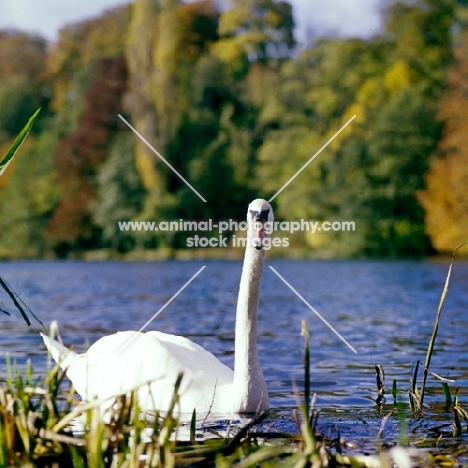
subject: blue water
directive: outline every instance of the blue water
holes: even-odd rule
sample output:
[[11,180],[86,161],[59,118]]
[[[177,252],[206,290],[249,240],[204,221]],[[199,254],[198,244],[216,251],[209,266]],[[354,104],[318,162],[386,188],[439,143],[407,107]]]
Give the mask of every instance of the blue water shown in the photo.
[[[291,412],[297,405],[294,388],[303,389],[303,338],[301,334],[301,320],[307,320],[311,338],[311,390],[317,393],[317,406],[321,411],[320,421],[324,432],[340,425],[345,432],[349,428],[353,435],[375,437],[383,415],[392,409],[392,396],[388,396],[388,409],[376,406],[375,364],[382,365],[386,373],[387,394],[395,378],[404,398],[409,386],[409,374],[418,359],[424,361],[448,267],[448,261],[291,261],[267,260],[262,286],[259,320],[259,353],[269,390],[272,409],[271,422],[283,430],[294,430]],[[212,352],[228,365],[233,366],[235,308],[242,264],[236,261],[169,261],[153,263],[95,262],[22,262],[0,263],[0,274],[46,325],[57,319],[64,343],[81,350],[102,336],[119,330],[138,329],[186,283],[203,265],[208,266],[147,328],[187,336]],[[468,262],[455,262],[448,294],[443,310],[431,368],[438,375],[456,380],[449,387],[462,386],[461,399],[466,405],[468,395]],[[28,328],[6,294],[0,290],[0,307],[11,312],[11,317],[0,313],[0,373],[5,374],[4,356],[8,352],[22,366],[29,357],[37,374],[46,370],[46,351],[39,334],[40,326],[36,321]],[[451,420],[441,409],[443,399],[440,382],[430,376],[426,399],[428,421]],[[353,351],[335,334],[267,267],[272,265],[327,321],[358,353]]]

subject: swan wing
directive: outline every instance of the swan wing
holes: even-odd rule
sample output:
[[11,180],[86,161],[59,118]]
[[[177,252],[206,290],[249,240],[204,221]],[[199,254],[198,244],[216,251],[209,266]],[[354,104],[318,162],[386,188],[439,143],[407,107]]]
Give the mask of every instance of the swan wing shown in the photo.
[[183,373],[182,383],[179,391],[180,396],[179,413],[190,413],[196,408],[197,414],[208,413],[226,413],[230,411],[228,394],[232,386],[233,371],[219,361],[215,356],[187,338],[158,332],[138,333],[131,330],[104,337],[90,347],[86,353],[79,355],[71,351],[49,338],[46,344],[54,359],[67,369],[67,375],[82,398],[89,401],[94,399],[105,400],[130,391],[137,389],[140,404],[143,410],[167,410],[173,397],[174,385],[179,374]]

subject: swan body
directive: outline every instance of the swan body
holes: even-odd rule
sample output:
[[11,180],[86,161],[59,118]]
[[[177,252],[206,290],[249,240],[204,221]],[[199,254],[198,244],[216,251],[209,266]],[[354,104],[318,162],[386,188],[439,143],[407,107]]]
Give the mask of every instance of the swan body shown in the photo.
[[164,411],[168,409],[173,396],[174,386],[179,374],[183,373],[179,394],[178,413],[190,415],[195,408],[197,415],[229,416],[269,409],[269,404],[267,388],[257,353],[257,317],[260,289],[265,251],[260,244],[268,236],[264,228],[265,223],[274,221],[271,205],[263,199],[256,199],[249,206],[247,220],[249,224],[248,239],[240,285],[236,317],[235,358],[234,372],[211,353],[187,338],[156,331],[142,332],[126,331],[101,338],[83,354],[77,354],[49,337],[42,335],[45,344],[55,361],[66,371],[78,394],[86,401],[99,400],[103,407],[110,406],[116,396],[136,389],[141,409],[145,411]]
[[[186,338],[155,331],[140,333],[132,331],[125,331],[101,338],[84,354],[77,354],[48,337],[43,338],[55,361],[65,369],[77,392],[84,400],[91,401],[96,397],[111,404],[115,396],[137,389],[138,399],[141,408],[146,411],[157,409],[166,410],[171,402],[175,382],[179,373],[184,373],[179,391],[183,397],[180,401],[179,412],[190,414],[196,408],[197,414],[222,413],[233,381],[233,371],[217,359],[213,354]],[[131,340],[130,344],[120,354],[119,351]]]

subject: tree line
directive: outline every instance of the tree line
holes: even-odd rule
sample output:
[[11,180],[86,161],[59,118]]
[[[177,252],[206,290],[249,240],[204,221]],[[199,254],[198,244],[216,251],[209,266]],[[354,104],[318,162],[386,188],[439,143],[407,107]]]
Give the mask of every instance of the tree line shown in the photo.
[[[105,12],[100,17],[63,28],[56,44],[48,44],[44,38],[18,31],[0,31],[0,154],[39,106],[42,112],[20,154],[0,182],[0,258],[75,256],[102,249],[118,253],[160,248],[178,249],[187,246],[184,232],[119,232],[117,221],[243,219],[248,201],[256,197],[271,198],[354,114],[356,119],[273,201],[276,217],[284,220],[355,221],[355,232],[298,233],[288,242],[306,255],[354,257],[397,257],[449,252],[468,239],[468,157],[465,144],[468,109],[468,58],[467,11],[465,2],[454,0],[386,1],[382,7],[383,31],[371,38],[315,38],[299,48],[295,41],[292,5],[274,0],[232,0],[230,9],[219,11],[214,0],[185,3],[178,0],[136,0],[130,5]],[[208,201],[204,203],[117,117],[121,113]]]

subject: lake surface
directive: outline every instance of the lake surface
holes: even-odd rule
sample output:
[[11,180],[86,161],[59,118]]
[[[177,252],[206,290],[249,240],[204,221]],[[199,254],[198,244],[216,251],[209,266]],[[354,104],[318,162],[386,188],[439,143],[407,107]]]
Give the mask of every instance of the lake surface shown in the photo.
[[[291,409],[298,407],[293,388],[303,389],[303,338],[301,334],[301,320],[306,318],[311,336],[311,390],[317,393],[317,406],[321,411],[318,427],[327,435],[340,434],[350,438],[375,440],[384,415],[393,409],[392,382],[395,378],[406,402],[410,373],[418,358],[423,362],[449,265],[446,260],[428,261],[284,261],[267,259],[263,278],[259,318],[259,353],[270,394],[272,413],[265,425],[284,431],[296,431]],[[235,310],[242,263],[235,261],[170,261],[153,263],[101,262],[0,262],[0,274],[46,325],[57,319],[64,343],[80,351],[104,335],[121,330],[138,329],[186,283],[203,265],[208,266],[147,328],[187,336],[212,352],[228,365],[233,366]],[[457,381],[449,384],[452,391],[461,384],[461,402],[468,407],[468,262],[455,262],[448,294],[443,310],[431,368],[439,375]],[[42,375],[46,368],[46,350],[39,335],[40,327],[36,321],[28,328],[6,294],[0,291],[0,307],[13,313],[10,317],[0,314],[0,376],[5,376],[4,356],[8,353],[21,365],[30,357],[35,372]],[[440,382],[429,376],[426,398],[426,419],[413,424],[433,426],[451,421],[452,415],[443,411],[443,397]],[[356,350],[355,354],[269,269],[271,264]],[[383,409],[376,404],[375,364],[382,365],[386,373],[387,404]],[[398,423],[390,419],[385,432],[390,437],[394,436]]]

